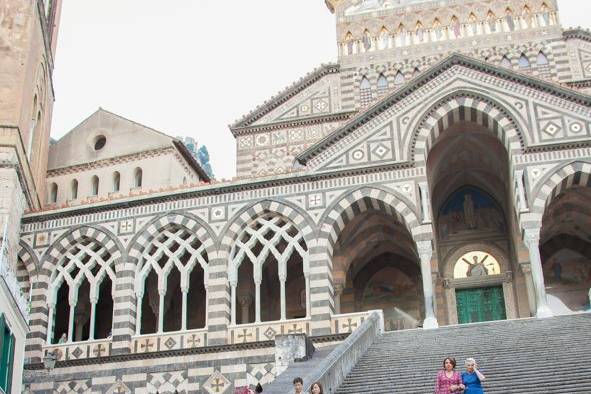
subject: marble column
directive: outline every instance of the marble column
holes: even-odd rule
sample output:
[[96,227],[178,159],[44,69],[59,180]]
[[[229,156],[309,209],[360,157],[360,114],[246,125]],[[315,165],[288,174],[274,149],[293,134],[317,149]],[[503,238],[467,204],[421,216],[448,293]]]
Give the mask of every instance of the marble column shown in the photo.
[[536,301],[536,317],[541,318],[550,317],[554,316],[548,305],[543,274],[543,270],[539,248],[540,234],[540,228],[532,228],[524,230],[524,242],[529,251],[531,269]]
[[286,295],[285,291],[286,281],[286,275],[282,274],[279,275],[280,287],[280,320],[286,320]]
[[55,312],[55,304],[49,304],[48,307],[48,317],[47,330],[47,334],[46,338],[47,340],[47,344],[51,344],[53,339],[53,335]]
[[334,298],[335,304],[335,313],[340,315],[341,311],[341,296],[343,292],[344,288],[343,284],[338,283],[334,285],[334,294],[335,294]]
[[262,280],[260,279],[255,279],[255,323],[260,323],[261,321],[261,303],[260,305],[261,299],[260,291]]
[[420,259],[422,280],[423,286],[425,309],[425,319],[423,323],[423,328],[428,329],[433,329],[439,327],[434,310],[434,295],[432,275],[431,264],[431,260],[433,252],[431,241],[421,241],[416,243]]
[[187,301],[188,291],[189,291],[188,287],[184,287],[186,288],[181,288],[182,296],[182,309],[181,330],[184,330],[183,331],[187,330]]
[[236,322],[236,317],[237,311],[236,307],[237,301],[237,281],[233,280],[231,282],[230,280],[231,290],[231,320],[230,324],[235,326]]

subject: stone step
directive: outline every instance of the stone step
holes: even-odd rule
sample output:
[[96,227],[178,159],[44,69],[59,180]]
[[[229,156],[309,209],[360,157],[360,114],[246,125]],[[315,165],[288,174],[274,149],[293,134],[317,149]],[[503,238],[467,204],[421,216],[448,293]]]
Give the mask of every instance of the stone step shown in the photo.
[[441,367],[442,360],[449,355],[456,357],[459,369],[463,369],[463,360],[470,356],[476,358],[487,378],[484,384],[486,394],[504,393],[526,394],[559,393],[582,393],[591,394],[591,313],[545,319],[526,319],[444,327],[434,330],[410,330],[385,333],[375,341],[348,376],[336,393],[340,394],[384,393],[426,394],[434,391],[436,373]]

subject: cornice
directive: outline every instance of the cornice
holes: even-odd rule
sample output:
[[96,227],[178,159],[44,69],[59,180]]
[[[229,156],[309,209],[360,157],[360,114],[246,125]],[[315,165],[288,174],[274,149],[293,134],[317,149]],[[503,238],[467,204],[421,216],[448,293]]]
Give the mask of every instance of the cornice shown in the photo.
[[295,160],[304,166],[309,160],[323,151],[336,142],[371,120],[442,73],[454,66],[458,65],[482,72],[513,82],[517,82],[523,85],[541,90],[562,98],[567,99],[582,105],[591,106],[591,96],[573,90],[560,85],[552,83],[505,68],[493,65],[459,53],[454,53],[410,81],[405,85],[374,104],[344,125],[297,156]]
[[305,76],[274,96],[270,99],[247,114],[229,126],[233,134],[235,129],[242,128],[249,126],[280,105],[284,103],[297,94],[313,84],[328,74],[334,74],[340,72],[340,66],[337,64],[324,64]]
[[143,151],[120,156],[113,157],[85,163],[78,164],[70,166],[54,168],[47,171],[47,178],[68,174],[104,167],[111,166],[116,164],[128,162],[137,159],[145,157],[152,157],[177,151],[174,146],[169,146],[151,150]]
[[[117,355],[113,355],[105,357],[96,357],[77,360],[57,361],[54,369],[64,368],[88,365],[116,363],[172,357],[180,357],[199,354],[204,354],[240,351],[268,348],[274,348],[276,342],[272,341],[259,341],[246,343],[227,345],[210,346],[198,348],[193,348],[165,351],[141,353],[134,353]],[[334,334],[322,336],[309,337],[315,343],[323,343],[337,341],[342,341],[347,338],[350,334]],[[25,370],[44,370],[44,363],[32,363],[23,365]]]
[[564,38],[568,40],[569,39],[580,39],[586,41],[591,42],[591,32],[589,29],[585,29],[580,27],[575,27],[577,28],[571,28],[564,30],[563,35]]
[[241,128],[237,128],[233,130],[234,136],[241,136],[254,134],[259,132],[276,130],[295,127],[299,127],[323,123],[347,120],[351,118],[352,115],[356,113],[356,111],[350,111],[320,116],[296,119],[290,121],[271,123],[263,125],[249,126]]

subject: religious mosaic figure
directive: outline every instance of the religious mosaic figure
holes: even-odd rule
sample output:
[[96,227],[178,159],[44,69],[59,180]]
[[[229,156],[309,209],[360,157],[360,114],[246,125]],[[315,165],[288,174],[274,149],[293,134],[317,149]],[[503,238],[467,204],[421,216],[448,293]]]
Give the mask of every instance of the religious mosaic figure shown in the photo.
[[476,228],[476,224],[474,208],[474,203],[470,194],[466,194],[464,197],[464,205],[463,203],[464,211],[464,220],[467,228],[472,229]]

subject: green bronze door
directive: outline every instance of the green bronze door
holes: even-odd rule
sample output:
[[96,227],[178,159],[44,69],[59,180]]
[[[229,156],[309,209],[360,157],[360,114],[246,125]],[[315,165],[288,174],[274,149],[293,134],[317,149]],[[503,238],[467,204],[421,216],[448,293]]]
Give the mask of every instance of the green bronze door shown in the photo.
[[467,289],[456,289],[456,297],[458,316],[458,322],[461,324],[497,320],[502,320],[506,319],[506,313],[502,286],[496,287]]

